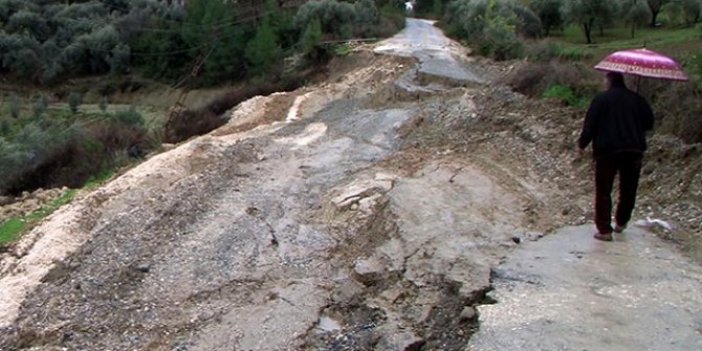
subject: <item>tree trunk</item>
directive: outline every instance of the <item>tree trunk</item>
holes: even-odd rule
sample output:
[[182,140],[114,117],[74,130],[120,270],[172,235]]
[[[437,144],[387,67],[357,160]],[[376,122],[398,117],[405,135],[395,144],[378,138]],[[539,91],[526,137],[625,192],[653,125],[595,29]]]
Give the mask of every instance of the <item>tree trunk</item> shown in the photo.
[[635,38],[636,27],[636,23],[634,22],[632,22],[631,27],[631,37],[632,39]]
[[651,21],[650,25],[651,27],[655,27],[657,22],[657,17],[660,12],[660,6],[652,6],[649,2],[649,7],[651,14]]
[[651,27],[655,27],[657,22],[656,20],[657,20],[658,11],[652,11],[651,14],[651,21],[650,25]]
[[583,30],[586,37],[586,43],[588,44],[592,44],[591,36],[592,24],[586,22],[584,23],[583,24]]

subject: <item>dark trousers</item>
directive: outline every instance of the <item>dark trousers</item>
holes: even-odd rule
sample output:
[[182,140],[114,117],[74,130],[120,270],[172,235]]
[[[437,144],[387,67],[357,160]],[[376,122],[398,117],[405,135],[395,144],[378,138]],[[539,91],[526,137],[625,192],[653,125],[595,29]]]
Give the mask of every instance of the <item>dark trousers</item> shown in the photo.
[[597,229],[601,234],[610,233],[614,230],[611,225],[612,200],[611,196],[615,175],[619,173],[619,199],[615,217],[616,223],[621,226],[626,226],[630,219],[634,208],[643,155],[639,153],[618,153],[610,155],[598,157],[595,162],[595,222]]

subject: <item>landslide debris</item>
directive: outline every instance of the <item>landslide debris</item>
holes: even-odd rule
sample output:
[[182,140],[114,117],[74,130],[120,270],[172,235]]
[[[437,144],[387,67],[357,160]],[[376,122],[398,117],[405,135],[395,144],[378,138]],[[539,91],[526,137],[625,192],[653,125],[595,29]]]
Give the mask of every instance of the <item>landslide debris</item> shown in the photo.
[[[17,315],[0,322],[0,350],[110,349],[165,350],[434,350],[462,350],[477,326],[476,305],[485,303],[492,267],[522,240],[533,240],[567,224],[583,223],[591,219],[591,170],[588,161],[573,161],[573,147],[581,119],[580,112],[542,101],[530,100],[501,86],[434,86],[431,93],[420,93],[399,82],[414,68],[411,60],[376,55],[364,48],[342,61],[327,82],[294,92],[251,99],[236,107],[228,124],[208,135],[183,144],[140,165],[96,193],[55,214],[57,218],[70,213],[78,220],[67,233],[55,233],[50,220],[35,230],[43,233],[34,246],[55,235],[74,235],[82,240],[44,264],[41,280],[26,283],[31,289],[13,290]],[[699,216],[699,150],[655,136],[642,183],[641,205],[636,215],[672,216],[681,230],[666,234],[691,248],[699,242],[699,229],[686,222]],[[22,275],[22,269],[33,264],[31,252],[14,263],[0,278],[0,284]],[[499,76],[505,67],[478,62],[492,76]],[[282,121],[300,96],[295,123]],[[679,167],[675,173],[663,171],[667,167]],[[674,192],[659,192],[668,185]]]

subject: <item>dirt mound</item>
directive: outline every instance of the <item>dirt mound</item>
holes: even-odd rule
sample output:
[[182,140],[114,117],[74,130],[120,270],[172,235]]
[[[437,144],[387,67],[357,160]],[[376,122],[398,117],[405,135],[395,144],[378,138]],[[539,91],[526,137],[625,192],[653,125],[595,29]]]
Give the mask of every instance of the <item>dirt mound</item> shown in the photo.
[[[420,349],[463,350],[477,326],[476,304],[485,303],[493,265],[523,241],[536,239],[565,224],[583,223],[591,219],[591,164],[572,160],[581,118],[579,111],[528,98],[499,85],[445,86],[425,94],[413,94],[396,82],[414,68],[413,59],[376,56],[360,48],[331,74],[331,80],[293,92],[252,98],[237,106],[226,126],[156,156],[61,211],[33,231],[40,239],[1,273],[0,349],[56,349],[216,350],[225,349],[270,350],[328,349],[347,350],[416,350]],[[668,153],[660,154],[660,165],[681,167],[700,156],[696,148],[675,153],[680,161],[667,161]],[[694,201],[698,176],[690,168],[688,185],[675,188],[680,201]],[[653,211],[671,209],[673,196],[662,198],[644,182],[642,199],[660,199]],[[645,176],[657,184],[673,180],[656,167]],[[486,67],[490,76],[499,76],[503,67]],[[652,155],[659,155],[654,139]]]

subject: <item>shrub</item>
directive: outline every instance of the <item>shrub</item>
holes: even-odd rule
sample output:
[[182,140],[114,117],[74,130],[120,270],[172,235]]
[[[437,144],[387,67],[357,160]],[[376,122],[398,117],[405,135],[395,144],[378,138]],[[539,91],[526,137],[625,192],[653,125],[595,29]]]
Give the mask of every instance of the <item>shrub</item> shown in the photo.
[[10,192],[14,193],[44,187],[64,186],[79,187],[94,175],[113,167],[122,165],[126,155],[142,156],[153,144],[146,131],[133,116],[112,119],[108,118],[94,120],[89,123],[77,122],[71,125],[52,119],[46,119],[44,123],[28,123],[12,138],[0,137],[0,176],[0,193]]
[[82,101],[82,96],[80,93],[76,92],[71,92],[68,96],[68,101],[69,107],[72,113],[75,114],[77,113],[80,105],[81,105]]
[[547,89],[553,86],[568,86],[578,96],[592,96],[598,89],[596,85],[590,84],[590,75],[596,74],[578,64],[567,63],[563,63],[556,61],[552,61],[547,63],[527,63],[521,66],[506,78],[506,82],[513,90],[531,97],[541,97]]
[[[30,1],[4,0],[0,3],[0,47],[0,69],[12,77],[42,83],[52,82],[66,74],[99,74],[111,72],[125,73],[129,64],[130,51],[127,42],[137,33],[142,33],[141,29],[149,24],[151,18],[171,13],[167,11],[160,12],[166,6],[155,1],[143,1],[125,2],[125,9],[118,12],[107,10],[103,2],[94,1],[84,2]],[[133,21],[127,23],[130,27],[124,25],[123,17]]]
[[142,127],[145,125],[145,121],[142,115],[138,112],[136,110],[132,105],[129,109],[119,111],[111,115],[111,118],[115,121],[126,126],[135,127]]
[[542,24],[540,18],[529,8],[517,2],[508,2],[508,5],[516,17],[516,32],[521,35],[528,38],[536,38],[542,36]]
[[702,142],[702,120],[699,115],[702,115],[702,89],[692,82],[688,83],[653,82],[647,80],[642,82],[643,91],[648,92],[649,98],[652,102],[653,109],[656,114],[657,125],[656,129],[664,133],[670,134],[678,137],[686,143],[697,143]]
[[123,74],[128,72],[130,62],[131,50],[129,46],[125,44],[120,43],[120,44],[115,45],[111,52],[111,56],[108,58],[111,73],[116,74]]
[[393,7],[381,8],[381,17],[370,36],[375,37],[383,38],[384,37],[389,37],[397,33],[404,28],[406,21],[404,12],[396,11]]
[[314,0],[306,3],[299,8],[293,20],[293,24],[298,30],[303,31],[313,22],[317,20],[320,22],[322,33],[334,39],[346,39],[356,35],[367,35],[374,31],[374,27],[379,23],[379,12],[374,2],[369,0],[361,0],[353,4],[346,2],[341,2],[334,0]]
[[448,33],[453,36],[466,41],[479,49],[482,54],[499,60],[517,58],[523,54],[524,47],[519,35],[533,37],[540,35],[540,23],[538,17],[527,8],[514,1],[508,0],[455,0],[449,4],[444,21]]
[[581,61],[592,58],[592,53],[588,51],[585,47],[567,46],[560,46],[558,52],[558,58],[568,61]]
[[109,102],[107,96],[102,96],[100,99],[99,103],[99,107],[102,112],[105,113],[106,113],[108,106]]
[[527,46],[526,55],[531,61],[540,62],[548,62],[554,59],[558,58],[560,48],[559,44],[549,40],[540,40],[542,41],[537,41]]
[[517,36],[512,27],[507,20],[503,20],[498,17],[488,20],[482,34],[483,35],[481,49],[482,54],[489,56],[497,60],[504,60],[521,57],[524,49],[522,41]]
[[12,131],[12,123],[9,119],[4,116],[0,116],[0,137],[5,137],[9,136]]
[[0,169],[0,194],[3,194],[9,184],[17,178],[18,174],[20,174],[25,160],[25,155],[18,145],[12,142],[4,137],[0,137],[0,164],[4,165]]
[[11,94],[9,97],[8,102],[8,112],[12,117],[16,119],[20,117],[21,112],[22,108],[22,100],[19,96],[15,94]]
[[33,109],[34,117],[41,117],[46,111],[48,107],[48,99],[46,95],[42,93],[40,93],[37,97],[35,102],[33,106]]
[[[416,0],[414,5],[413,12],[419,17],[440,17],[443,13],[443,9],[444,5],[442,0]],[[403,5],[404,1],[397,1],[398,5]]]
[[339,57],[347,56],[352,52],[353,48],[352,46],[347,43],[342,43],[334,45],[332,50],[336,56],[341,56]]
[[568,46],[547,40],[542,40],[528,46],[527,55],[532,61],[543,62],[548,62],[552,60],[557,59],[564,61],[573,61],[578,62],[592,58],[592,53],[585,48],[576,46]]
[[19,76],[28,78],[30,80],[36,80],[40,75],[42,63],[38,54],[35,50],[28,48],[23,48],[14,53],[9,69]]
[[577,96],[571,87],[557,84],[558,85],[553,85],[547,88],[542,97],[548,99],[554,99],[561,102],[567,106],[580,107],[586,107],[588,104],[588,100],[581,96]]
[[28,32],[35,38],[40,41],[45,41],[49,36],[51,30],[44,19],[38,14],[32,11],[23,9],[14,13],[7,21],[4,27],[5,31],[9,33],[19,33]]

